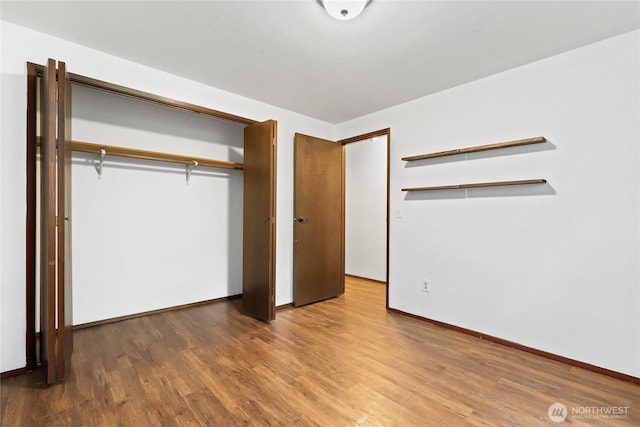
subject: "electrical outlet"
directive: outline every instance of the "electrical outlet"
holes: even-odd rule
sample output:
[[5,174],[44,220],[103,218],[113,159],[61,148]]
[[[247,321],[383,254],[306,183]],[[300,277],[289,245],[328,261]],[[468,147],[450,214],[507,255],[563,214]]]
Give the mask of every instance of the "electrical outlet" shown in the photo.
[[422,291],[425,292],[430,293],[432,287],[430,281],[427,279],[423,279],[422,282]]

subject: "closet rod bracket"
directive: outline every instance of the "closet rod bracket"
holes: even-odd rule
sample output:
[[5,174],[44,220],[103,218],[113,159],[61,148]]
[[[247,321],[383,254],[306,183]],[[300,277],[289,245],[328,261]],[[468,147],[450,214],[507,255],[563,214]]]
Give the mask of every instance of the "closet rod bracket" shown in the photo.
[[193,167],[198,166],[198,161],[194,160],[193,161],[193,165],[189,164],[186,165],[186,183],[189,184],[190,179],[193,169]]
[[98,164],[96,167],[98,173],[98,177],[101,178],[103,169],[104,158],[106,155],[106,150],[103,146],[101,149],[100,147],[100,152],[98,155]]

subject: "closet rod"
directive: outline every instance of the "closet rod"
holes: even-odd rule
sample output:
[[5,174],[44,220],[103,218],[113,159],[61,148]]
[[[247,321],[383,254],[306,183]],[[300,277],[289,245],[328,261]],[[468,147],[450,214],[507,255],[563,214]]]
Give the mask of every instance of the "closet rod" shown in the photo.
[[[71,141],[72,151],[83,152],[100,155],[103,148],[108,156],[114,156],[175,163],[187,165],[194,165],[218,168],[242,170],[244,167],[243,163],[232,162],[175,154],[136,149],[78,141]],[[40,143],[40,137],[37,138],[38,146]]]
[[106,145],[77,141],[72,141],[72,150],[75,151],[97,154],[101,154],[101,149],[105,149],[107,156],[112,156],[133,158],[145,160],[151,160],[193,165],[197,162],[197,166],[205,166],[219,168],[243,170],[243,164],[239,163],[182,155],[159,152]]

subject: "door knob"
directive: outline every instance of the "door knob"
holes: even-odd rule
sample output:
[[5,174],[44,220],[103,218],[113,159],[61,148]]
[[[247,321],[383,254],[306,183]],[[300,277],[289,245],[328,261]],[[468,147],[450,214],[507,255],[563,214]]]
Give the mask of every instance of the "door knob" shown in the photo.
[[297,221],[299,223],[304,223],[309,221],[305,218],[300,216],[301,217],[294,217],[294,221]]

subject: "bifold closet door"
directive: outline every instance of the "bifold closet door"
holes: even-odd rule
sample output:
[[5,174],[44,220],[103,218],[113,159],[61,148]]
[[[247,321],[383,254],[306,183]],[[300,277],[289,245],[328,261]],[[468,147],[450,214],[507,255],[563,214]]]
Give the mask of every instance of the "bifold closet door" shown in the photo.
[[243,282],[242,305],[245,314],[264,321],[275,320],[275,260],[276,204],[276,165],[277,121],[270,120],[245,127],[244,133],[243,214]]
[[40,355],[45,374],[45,383],[52,384],[62,381],[66,376],[73,348],[72,325],[71,284],[71,161],[70,130],[71,92],[65,64],[61,61],[56,69],[56,61],[50,58],[44,68],[41,84],[41,199],[40,270],[41,324]]
[[58,357],[58,379],[63,381],[67,376],[73,349],[73,320],[72,297],[72,213],[71,206],[72,202],[71,185],[72,181],[71,166],[72,157],[71,136],[71,86],[65,63],[59,61],[58,70],[58,144],[57,148],[58,170],[58,282],[57,312],[59,352]]

